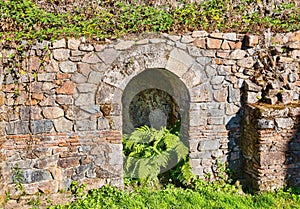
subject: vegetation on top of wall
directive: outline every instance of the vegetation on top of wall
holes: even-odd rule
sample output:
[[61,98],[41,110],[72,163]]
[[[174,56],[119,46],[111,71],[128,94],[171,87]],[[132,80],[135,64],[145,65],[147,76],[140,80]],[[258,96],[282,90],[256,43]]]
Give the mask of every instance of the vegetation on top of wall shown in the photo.
[[[97,39],[112,38],[132,33],[155,32],[181,33],[194,30],[205,30],[209,32],[217,30],[221,32],[234,32],[241,33],[250,31],[253,33],[260,33],[267,29],[276,32],[283,32],[300,30],[300,14],[299,7],[291,1],[274,5],[270,9],[263,6],[261,0],[239,0],[238,3],[232,3],[236,0],[210,0],[191,3],[183,1],[174,5],[174,1],[167,1],[166,4],[153,6],[155,1],[90,1],[82,0],[82,5],[74,3],[79,1],[75,0],[70,1],[68,9],[62,11],[59,3],[65,1],[46,0],[47,5],[54,5],[52,8],[42,7],[40,1],[24,0],[4,0],[0,2],[0,37],[2,40],[41,39],[48,40],[53,39],[57,39],[64,36],[83,36]],[[70,6],[73,2],[74,6]]]

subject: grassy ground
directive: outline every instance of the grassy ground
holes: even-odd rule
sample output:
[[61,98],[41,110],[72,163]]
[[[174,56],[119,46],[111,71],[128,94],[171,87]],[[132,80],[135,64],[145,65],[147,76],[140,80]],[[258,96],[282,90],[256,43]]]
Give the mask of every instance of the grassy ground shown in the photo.
[[183,188],[171,186],[167,186],[159,189],[147,186],[121,190],[114,187],[105,186],[96,190],[91,190],[86,194],[80,194],[78,199],[65,205],[51,206],[52,209],[57,208],[89,208],[87,209],[96,208],[226,208],[230,209],[235,208],[259,208],[263,209],[270,208],[300,208],[300,198],[299,191],[291,189],[285,190],[280,190],[273,192],[250,194],[243,193],[239,188],[229,185],[220,185],[212,183],[208,183],[198,182],[198,184],[192,188]]

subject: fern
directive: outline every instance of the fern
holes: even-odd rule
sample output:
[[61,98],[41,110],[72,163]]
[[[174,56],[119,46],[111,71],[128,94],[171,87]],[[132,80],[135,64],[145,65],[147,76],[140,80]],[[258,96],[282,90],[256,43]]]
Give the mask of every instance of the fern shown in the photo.
[[[129,135],[123,135],[124,159],[124,176],[133,179],[140,179],[141,181],[157,179],[159,174],[168,170],[182,161],[188,162],[188,147],[183,143],[178,134],[171,133],[171,131],[164,127],[160,130],[143,126],[136,129]],[[176,169],[183,172],[176,178],[183,183],[188,181],[187,178],[192,178],[186,169],[190,169],[189,164],[181,164],[179,165],[186,165],[180,170]]]

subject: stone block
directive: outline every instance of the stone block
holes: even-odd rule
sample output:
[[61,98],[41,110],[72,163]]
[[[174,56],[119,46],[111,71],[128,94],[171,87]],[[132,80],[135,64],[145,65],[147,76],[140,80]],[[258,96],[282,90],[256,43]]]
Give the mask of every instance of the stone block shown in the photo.
[[70,81],[65,81],[60,88],[57,88],[56,91],[57,94],[62,94],[71,95],[75,93],[75,89],[76,85],[74,82]]
[[99,84],[103,78],[104,77],[104,73],[102,72],[96,72],[92,71],[89,75],[88,79],[88,83],[93,84]]
[[36,120],[38,120],[42,118],[41,112],[41,108],[37,106],[22,106],[24,107],[20,107],[20,119],[23,121],[27,121],[31,119]]
[[195,38],[194,45],[199,48],[204,49],[206,48],[206,39],[204,38],[197,38],[196,40]]
[[136,43],[133,41],[122,41],[120,42],[116,45],[113,47],[117,50],[125,50],[130,48]]
[[52,180],[52,176],[49,171],[43,170],[38,170],[32,169],[34,170],[24,170],[23,173],[24,183],[31,183],[43,181]]
[[200,141],[199,143],[198,150],[203,152],[204,151],[214,150],[218,150],[220,146],[220,144],[218,140],[206,140],[204,141]]
[[194,37],[187,35],[183,35],[181,38],[181,42],[186,44],[189,43],[193,42],[195,39]]
[[79,95],[75,100],[75,104],[76,106],[80,106],[84,105],[85,106],[94,105],[95,103],[94,99],[95,100],[94,96],[95,97],[93,93],[86,93],[84,94],[79,94]]
[[66,62],[61,62],[59,63],[59,67],[60,71],[62,71],[64,73],[73,73],[77,71],[77,67],[76,63],[69,61],[64,61]]
[[51,73],[58,72],[59,70],[58,62],[53,59],[50,59],[50,60],[46,66],[45,67],[45,71]]
[[259,44],[259,37],[256,35],[245,35],[244,40],[244,42],[245,46],[250,47],[254,47]]
[[123,148],[122,144],[109,144],[109,146],[111,151],[108,156],[109,157],[108,159],[108,163],[111,165],[123,165],[123,153],[122,148]]
[[62,158],[58,160],[58,164],[57,165],[62,168],[74,168],[80,165],[79,158],[75,157],[70,157],[66,158]]
[[251,103],[249,104],[253,103],[257,103],[262,97],[261,92],[246,92],[246,103]]
[[232,51],[230,55],[230,59],[239,60],[239,59],[243,59],[246,55],[247,53],[243,50],[237,49],[233,51]]
[[224,118],[222,117],[208,117],[207,124],[210,125],[220,125],[224,124]]
[[14,121],[16,122],[11,122],[7,123],[5,129],[7,134],[9,135],[26,134],[30,133],[29,126],[29,122],[23,121]]
[[219,49],[221,48],[222,40],[213,38],[207,38],[207,48],[210,49]]
[[41,73],[37,74],[37,80],[40,81],[54,81],[56,76],[56,74],[54,73]]
[[227,88],[221,88],[223,89],[216,90],[214,91],[213,96],[214,100],[217,102],[223,102],[227,101],[228,92]]
[[180,77],[191,67],[194,62],[194,60],[192,57],[182,50],[177,49],[173,49],[170,54],[166,67],[166,68],[175,74],[179,77]]
[[54,119],[59,118],[64,116],[64,110],[59,107],[44,107],[43,110],[43,116],[48,119]]
[[98,118],[97,123],[97,129],[100,130],[105,130],[109,129],[110,126],[109,123],[108,119],[101,117],[102,118]]
[[258,129],[273,129],[275,126],[274,120],[272,119],[266,119],[262,118],[264,119],[258,119],[257,121]]
[[64,39],[60,39],[62,40],[58,40],[53,43],[52,42],[52,47],[49,48],[53,49],[64,48],[66,47],[66,40]]
[[[76,85],[78,92],[83,93],[96,92],[97,88],[97,86],[96,84],[88,83],[80,83],[82,84],[77,84],[77,87]],[[98,81],[97,85],[99,82],[99,79]]]
[[57,95],[56,98],[56,100],[55,100],[58,104],[63,105],[69,105],[73,104],[73,99],[72,95]]
[[98,56],[95,54],[97,53],[91,52],[89,53],[83,56],[85,57],[82,58],[82,62],[84,63],[93,64],[97,63],[102,62]]
[[46,194],[53,194],[58,192],[58,181],[52,180],[54,181],[40,182],[38,185],[39,190],[43,193]]
[[282,129],[289,129],[293,127],[295,125],[296,125],[292,118],[275,118],[275,124],[277,128]]
[[53,129],[53,122],[50,120],[38,120],[36,121],[32,121],[30,125],[30,129],[33,134],[46,133],[48,133],[52,131]]
[[69,38],[67,44],[69,49],[76,50],[78,50],[78,48],[80,44],[80,40],[74,38],[70,38],[70,40]]
[[244,68],[253,68],[254,62],[253,58],[251,57],[246,57],[248,58],[244,58],[237,61],[237,65]]
[[212,93],[211,86],[209,84],[205,83],[205,84],[200,85],[196,87],[192,88],[190,93],[191,95],[191,101],[194,102],[207,102],[212,101]]
[[55,129],[57,130],[55,131],[62,132],[68,132],[73,131],[73,122],[65,118],[61,118],[53,120]]
[[76,130],[79,131],[89,131],[96,130],[96,124],[97,126],[96,120],[77,120],[76,123]]
[[86,44],[80,44],[79,46],[79,50],[84,51],[90,52],[94,50],[94,46],[90,44],[84,43]]
[[53,56],[55,60],[62,61],[68,60],[70,56],[70,50],[66,49],[56,49],[54,50],[53,51]]
[[202,37],[203,38],[208,36],[208,33],[205,31],[193,31],[192,33],[192,37],[197,38]]
[[[188,50],[189,55],[196,57],[200,57],[203,56],[202,53],[202,49],[200,49],[194,46],[190,46],[189,45]],[[184,49],[186,48],[182,47],[180,48]],[[185,44],[184,46],[186,46]]]
[[113,63],[119,55],[121,53],[112,48],[109,48],[102,51],[103,52],[98,52],[97,54],[102,61],[106,64],[108,64],[108,65]]
[[247,91],[260,92],[262,89],[262,87],[257,85],[257,84],[254,83],[248,80],[247,79],[244,83],[245,89]]

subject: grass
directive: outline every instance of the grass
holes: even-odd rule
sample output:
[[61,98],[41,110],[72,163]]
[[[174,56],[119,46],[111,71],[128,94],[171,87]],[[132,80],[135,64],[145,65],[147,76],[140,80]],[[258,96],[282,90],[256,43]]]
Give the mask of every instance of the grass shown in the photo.
[[198,180],[198,185],[188,188],[175,187],[172,185],[167,185],[166,187],[159,189],[147,186],[123,189],[119,189],[115,187],[105,186],[99,189],[90,190],[86,195],[72,202],[65,205],[51,206],[50,209],[59,209],[68,208],[72,209],[81,208],[85,208],[89,209],[96,208],[186,208],[222,208],[226,209],[239,208],[244,209],[253,208],[257,209],[278,208],[300,208],[300,199],[299,190],[292,189],[280,190],[274,192],[270,192],[250,194],[243,193],[239,188],[231,185],[221,185],[211,182],[209,183]]

